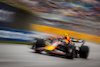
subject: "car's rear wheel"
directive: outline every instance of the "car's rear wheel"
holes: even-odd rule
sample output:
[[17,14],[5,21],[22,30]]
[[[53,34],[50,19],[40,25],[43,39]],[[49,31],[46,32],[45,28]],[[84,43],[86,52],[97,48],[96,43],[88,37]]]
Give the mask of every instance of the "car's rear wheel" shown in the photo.
[[41,50],[38,49],[41,47],[45,47],[45,43],[44,39],[38,39],[36,43],[35,44],[35,52],[37,53],[41,53]]
[[79,56],[82,58],[87,58],[89,54],[89,47],[87,46],[81,46],[80,49],[79,53],[81,54]]

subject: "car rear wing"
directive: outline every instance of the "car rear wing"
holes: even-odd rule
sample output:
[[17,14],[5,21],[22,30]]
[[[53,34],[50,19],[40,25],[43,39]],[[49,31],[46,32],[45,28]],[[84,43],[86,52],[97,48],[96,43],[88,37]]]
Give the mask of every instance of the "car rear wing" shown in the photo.
[[82,43],[83,46],[85,42],[85,40],[75,38],[71,38],[71,41],[77,43]]

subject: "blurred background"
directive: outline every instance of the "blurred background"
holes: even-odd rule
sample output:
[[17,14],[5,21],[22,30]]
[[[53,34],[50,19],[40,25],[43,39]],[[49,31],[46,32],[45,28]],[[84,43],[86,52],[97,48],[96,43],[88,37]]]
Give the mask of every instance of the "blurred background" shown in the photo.
[[[5,40],[10,41],[8,40],[14,41],[18,40],[16,41],[30,42],[31,39],[31,42],[35,35],[39,34],[39,35],[47,33],[51,35],[63,35],[64,33],[68,33],[70,37],[85,39],[85,40],[94,42],[99,43],[100,43],[100,8],[100,4],[99,0],[0,0],[0,40]],[[16,34],[17,33],[19,34]],[[28,37],[25,37],[26,36]]]
[[[100,67],[100,0],[0,0],[0,67]],[[72,59],[74,60],[63,58],[65,57],[59,56],[52,56],[44,54],[39,54],[34,52],[34,50],[30,49],[32,47],[34,39],[38,37],[41,38],[53,36],[57,37],[64,36],[65,33],[69,35],[71,37],[86,40],[85,45],[90,47],[90,53],[88,59],[76,58]],[[79,44],[75,43],[76,46]]]

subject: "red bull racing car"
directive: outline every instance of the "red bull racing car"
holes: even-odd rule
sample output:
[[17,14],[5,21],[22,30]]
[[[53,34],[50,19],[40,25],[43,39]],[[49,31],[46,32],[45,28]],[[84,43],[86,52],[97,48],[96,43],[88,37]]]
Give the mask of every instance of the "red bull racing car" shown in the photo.
[[[84,45],[84,42],[86,41],[82,40],[73,38],[69,38],[71,39],[69,40],[65,38],[59,38],[55,39],[54,37],[54,39],[48,38],[49,39],[44,40],[46,39],[38,39],[34,42],[34,46],[33,44],[32,49],[34,49],[36,53],[41,53],[43,51],[47,52],[49,54],[54,54],[63,55],[67,58],[74,59],[72,58],[78,57],[83,58],[87,58],[89,54],[89,47]],[[75,42],[80,43],[81,43],[83,44],[79,47],[78,48],[75,44]]]

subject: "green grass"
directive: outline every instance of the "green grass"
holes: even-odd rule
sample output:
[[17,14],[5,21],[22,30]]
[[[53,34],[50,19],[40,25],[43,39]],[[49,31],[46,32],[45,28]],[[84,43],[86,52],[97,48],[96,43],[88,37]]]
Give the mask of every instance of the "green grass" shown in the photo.
[[8,43],[17,44],[21,44],[32,45],[32,43],[24,42],[22,42],[12,41],[0,40],[0,43]]

